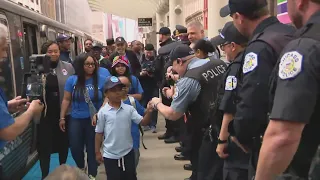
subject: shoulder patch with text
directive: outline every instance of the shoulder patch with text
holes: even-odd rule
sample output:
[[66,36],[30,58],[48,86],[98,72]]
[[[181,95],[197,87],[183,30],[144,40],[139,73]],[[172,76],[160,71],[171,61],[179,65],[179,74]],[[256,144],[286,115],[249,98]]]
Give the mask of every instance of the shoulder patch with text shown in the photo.
[[279,72],[278,74],[281,79],[286,79],[293,78],[298,75],[301,71],[302,65],[303,55],[296,51],[291,51],[293,52],[288,52],[283,55],[280,61],[279,68]]
[[225,89],[226,90],[230,91],[236,89],[237,85],[237,78],[234,76],[228,76],[226,80]]
[[254,70],[258,65],[258,57],[256,53],[251,52],[249,53],[245,56],[245,58],[243,66],[243,73],[245,74]]
[[173,96],[173,99],[176,99],[178,97],[179,93],[178,90],[179,92],[178,87],[177,85],[175,88],[175,92]]

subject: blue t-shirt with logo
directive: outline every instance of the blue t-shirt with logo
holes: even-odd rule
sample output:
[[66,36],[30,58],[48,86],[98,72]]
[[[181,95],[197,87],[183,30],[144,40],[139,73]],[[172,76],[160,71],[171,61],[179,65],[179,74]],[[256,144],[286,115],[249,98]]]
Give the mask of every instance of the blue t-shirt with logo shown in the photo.
[[[8,127],[13,124],[15,122],[8,110],[8,107],[7,100],[2,89],[0,87],[0,118],[1,116],[0,125],[0,129],[3,129]],[[0,139],[0,149],[4,148],[6,144],[6,141]]]
[[[135,123],[132,123],[131,128],[131,133],[133,141],[133,148],[135,149],[139,149],[140,145],[140,136],[139,125]],[[137,112],[142,116],[144,116],[145,112],[144,114],[145,110],[143,106],[142,108],[142,105],[138,102],[140,101],[135,100],[136,108]],[[132,105],[129,99],[129,98],[122,102],[125,104]]]
[[[71,117],[81,119],[90,117],[89,107],[87,103],[85,102],[84,95],[75,94],[74,89],[75,86],[77,82],[78,76],[74,75],[68,78],[65,85],[65,91],[69,92],[72,94],[72,98],[76,97],[78,99],[72,99],[71,102],[71,107],[72,105],[71,112]],[[103,102],[103,89],[107,78],[102,76],[98,76],[98,101],[95,101],[94,92],[93,78],[87,79],[85,82],[86,87],[89,93],[90,98],[97,110],[99,110]]]
[[99,76],[101,76],[106,78],[111,76],[111,75],[108,69],[101,67],[99,67],[98,72]]
[[131,75],[131,79],[132,83],[131,81],[131,86],[129,90],[128,94],[143,94],[143,92],[144,92],[139,80],[138,79],[136,76]]

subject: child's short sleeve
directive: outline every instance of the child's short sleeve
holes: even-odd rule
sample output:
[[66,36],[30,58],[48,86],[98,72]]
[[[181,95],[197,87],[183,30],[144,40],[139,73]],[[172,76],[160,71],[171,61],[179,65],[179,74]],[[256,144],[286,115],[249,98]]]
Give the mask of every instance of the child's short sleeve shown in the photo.
[[97,115],[98,118],[95,131],[97,133],[103,133],[104,131],[105,124],[106,118],[104,114],[103,114],[101,110],[100,110]]
[[143,117],[138,113],[136,109],[132,107],[132,114],[131,118],[134,123],[139,124],[140,124],[141,120],[142,122]]
[[65,86],[64,90],[71,93],[73,91],[74,87],[74,83],[76,76],[72,75],[74,76],[70,76],[67,80],[65,84]]

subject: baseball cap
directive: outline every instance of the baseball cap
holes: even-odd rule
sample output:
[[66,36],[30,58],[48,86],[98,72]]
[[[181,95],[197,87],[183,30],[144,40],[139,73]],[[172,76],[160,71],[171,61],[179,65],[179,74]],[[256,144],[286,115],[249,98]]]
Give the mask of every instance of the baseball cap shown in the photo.
[[120,63],[125,65],[125,66],[129,67],[129,63],[128,59],[124,56],[117,56],[113,59],[112,68],[118,64]]
[[57,36],[56,41],[59,42],[65,41],[71,39],[72,39],[72,37],[64,34],[61,34]]
[[167,27],[163,27],[161,28],[160,28],[159,32],[156,33],[158,34],[167,35],[171,35],[171,30]]
[[252,11],[253,13],[254,11],[264,7],[267,6],[267,0],[229,0],[229,4],[220,9],[220,15],[221,17],[225,17],[231,14],[233,14],[237,12],[244,15],[251,15]]
[[154,49],[154,48],[153,44],[146,44],[145,46],[145,50],[149,51],[153,51]]
[[104,91],[106,91],[113,88],[114,87],[120,85],[124,86],[121,82],[118,77],[112,76],[111,77],[107,79],[105,84],[104,85]]
[[118,37],[115,39],[115,43],[126,43],[126,40],[122,37]]
[[99,43],[94,43],[92,47],[92,49],[102,49],[104,47]]
[[191,55],[194,55],[194,52],[188,45],[182,44],[180,45],[179,45],[173,50],[172,51],[170,54],[170,60],[173,61],[179,58],[183,58]]
[[217,46],[223,44],[227,42],[233,42],[240,45],[244,43],[248,42],[248,39],[241,34],[236,28],[233,23],[234,22],[227,22],[221,31],[219,35],[211,39],[211,43],[215,46]]

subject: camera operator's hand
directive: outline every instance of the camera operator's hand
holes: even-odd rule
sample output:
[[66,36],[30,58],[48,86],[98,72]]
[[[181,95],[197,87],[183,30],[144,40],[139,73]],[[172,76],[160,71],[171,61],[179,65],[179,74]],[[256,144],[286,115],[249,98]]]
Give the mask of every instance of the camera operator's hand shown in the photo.
[[27,99],[22,98],[21,96],[17,96],[17,97],[9,101],[8,102],[8,108],[10,113],[14,113],[25,109],[27,107],[24,105],[27,105]]
[[148,72],[144,69],[140,72],[140,76],[143,76],[147,75]]
[[40,120],[42,112],[44,107],[43,102],[42,104],[40,100],[33,100],[30,105],[28,109],[28,111],[31,111],[33,116],[33,120],[36,122],[38,122]]

